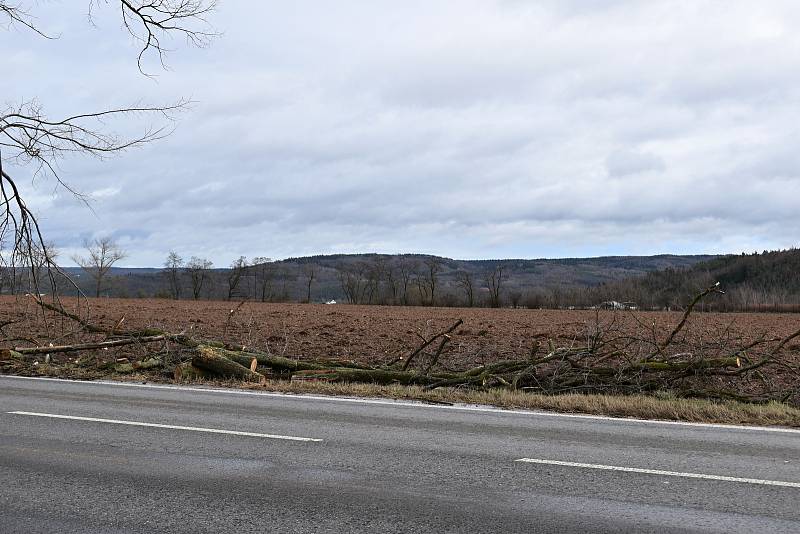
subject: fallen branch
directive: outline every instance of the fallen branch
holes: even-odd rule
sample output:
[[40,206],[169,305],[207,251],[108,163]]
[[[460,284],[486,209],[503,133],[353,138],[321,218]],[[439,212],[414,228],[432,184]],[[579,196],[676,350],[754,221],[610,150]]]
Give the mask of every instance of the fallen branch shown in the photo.
[[725,294],[720,288],[720,284],[718,281],[717,283],[696,295],[687,307],[679,323],[660,346],[655,355],[662,353],[666,348],[670,346],[676,336],[684,327],[695,306],[704,298],[711,293],[716,293]]
[[459,319],[454,325],[426,340],[407,357],[402,367],[402,371],[406,371],[414,358],[427,347],[437,339],[450,333],[463,324],[463,320]]
[[69,345],[30,347],[17,347],[12,350],[24,355],[29,355],[74,352],[97,349],[104,349],[135,344],[143,344],[166,340],[168,336],[162,335],[152,336],[120,339],[98,342]]

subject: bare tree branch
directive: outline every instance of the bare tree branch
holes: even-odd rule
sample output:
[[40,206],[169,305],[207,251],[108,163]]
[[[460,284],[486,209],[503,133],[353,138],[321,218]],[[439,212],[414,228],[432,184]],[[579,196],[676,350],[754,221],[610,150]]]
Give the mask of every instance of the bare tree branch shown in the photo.
[[6,15],[9,25],[19,24],[47,39],[55,39],[55,37],[49,35],[44,32],[35,25],[34,18],[31,14],[20,5],[12,5],[6,2],[0,2],[0,15]]
[[[157,55],[162,68],[166,68],[165,55],[169,50],[162,45],[162,40],[166,37],[181,36],[193,46],[202,47],[208,46],[213,39],[219,35],[208,22],[207,17],[216,7],[216,0],[119,0],[120,12],[124,28],[141,46],[137,59],[138,68],[142,74],[149,76],[143,69],[143,60],[149,51]],[[90,8],[100,3],[100,0],[92,0]],[[107,5],[114,0],[102,0]]]
[[[35,98],[0,107],[0,201],[0,263],[15,269],[18,264],[33,268],[33,257],[44,258],[54,291],[56,286],[52,271],[59,272],[51,258],[36,219],[20,194],[18,184],[2,167],[3,162],[24,166],[33,165],[32,179],[45,174],[54,177],[59,186],[86,203],[86,198],[59,174],[58,161],[67,155],[78,154],[104,158],[124,150],[162,139],[171,133],[174,115],[188,107],[187,99],[165,106],[135,105],[94,112],[79,113],[60,118],[51,118],[44,113],[42,106]],[[207,46],[216,35],[206,17],[216,8],[216,0],[118,0],[89,0],[89,17],[96,6],[115,4],[119,6],[123,27],[142,45],[136,61],[143,75],[142,60],[149,51],[156,52],[163,67],[166,49],[161,43],[165,37],[182,36],[193,46]],[[6,27],[20,25],[47,39],[53,38],[39,27],[33,14],[20,3],[0,0],[0,25],[6,21]],[[130,136],[108,131],[108,122],[140,114],[158,117],[167,121],[167,125],[148,127],[138,135]],[[33,291],[38,293],[38,275],[32,271]]]

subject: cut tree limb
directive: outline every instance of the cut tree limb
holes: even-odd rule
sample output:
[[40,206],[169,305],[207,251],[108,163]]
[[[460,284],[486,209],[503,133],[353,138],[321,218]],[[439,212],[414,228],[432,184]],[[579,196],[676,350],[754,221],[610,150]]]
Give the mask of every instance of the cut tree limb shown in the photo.
[[[249,367],[236,362],[224,356],[217,354],[214,349],[208,347],[200,346],[192,359],[192,365],[199,368],[209,371],[220,377],[225,377],[236,378],[251,382],[266,383],[266,378],[260,373],[251,371]],[[249,366],[250,360],[247,361]]]
[[454,325],[426,340],[407,357],[402,367],[402,371],[406,371],[415,357],[437,339],[450,333],[463,324],[463,320],[459,319]]
[[189,381],[193,380],[215,378],[215,373],[196,367],[190,362],[185,362],[176,366],[173,374],[174,380],[179,382],[184,381]]
[[102,349],[137,344],[149,343],[166,340],[168,338],[164,335],[158,335],[156,336],[149,336],[114,340],[90,343],[54,346],[28,347],[18,347],[14,349],[17,353],[28,355],[56,353],[76,352],[85,350]]

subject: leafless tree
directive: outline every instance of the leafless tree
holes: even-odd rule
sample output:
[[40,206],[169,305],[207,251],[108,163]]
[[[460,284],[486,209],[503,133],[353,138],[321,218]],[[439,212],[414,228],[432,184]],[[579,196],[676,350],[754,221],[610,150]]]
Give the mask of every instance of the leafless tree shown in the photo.
[[411,285],[414,274],[418,267],[418,262],[412,259],[405,257],[400,257],[396,263],[399,280],[399,288],[401,292],[401,301],[403,305],[409,305],[409,286]]
[[499,308],[501,305],[501,293],[503,278],[503,274],[505,267],[502,263],[498,263],[493,270],[488,271],[485,276],[485,279],[489,293],[490,306],[494,308]]
[[3,257],[0,261],[4,269],[12,294],[20,289],[34,293],[38,292],[41,281],[47,278],[55,279],[58,271],[54,268],[59,252],[51,241],[42,245],[36,241],[30,248],[20,251],[18,257],[26,268],[17,270],[17,265],[12,261],[9,265]]
[[296,281],[297,277],[296,275],[292,275],[287,267],[283,266],[278,270],[277,274],[277,278],[280,283],[280,289],[278,297],[279,301],[284,302],[288,301],[290,299],[289,290],[289,281]]
[[367,286],[365,289],[367,303],[386,304],[386,294],[385,287],[389,269],[387,256],[381,255],[376,255],[366,268]]
[[360,304],[363,300],[366,282],[365,277],[366,266],[361,261],[353,265],[339,265],[337,273],[337,277],[347,300],[351,304]]
[[113,265],[118,261],[128,256],[117,244],[111,237],[102,237],[86,243],[87,256],[73,256],[72,259],[80,266],[82,270],[93,278],[95,282],[95,297],[100,297],[101,293],[105,288],[106,277]]
[[456,272],[456,283],[464,292],[466,304],[470,307],[474,306],[475,301],[474,284],[472,274],[464,270]]
[[522,300],[523,295],[521,291],[517,290],[507,293],[511,304],[514,309],[519,307]]
[[311,292],[312,284],[315,279],[316,273],[316,266],[312,263],[306,263],[303,267],[302,271],[304,276],[306,280],[306,289],[307,289],[305,302],[310,304],[311,300]]
[[[20,192],[17,181],[3,166],[4,162],[33,168],[33,176],[52,176],[58,186],[80,198],[87,200],[58,173],[58,160],[68,154],[82,154],[103,158],[118,152],[163,138],[170,132],[168,125],[176,113],[185,108],[187,101],[183,100],[163,106],[124,106],[105,110],[78,112],[59,117],[48,116],[39,100],[29,99],[0,107],[0,231],[0,242],[8,238],[12,244],[8,260],[14,265],[25,265],[25,257],[32,257],[34,247],[46,248],[39,224]],[[216,0],[88,0],[90,18],[93,9],[113,4],[120,10],[123,28],[140,43],[137,63],[141,72],[144,56],[154,53],[163,66],[165,49],[161,40],[174,36],[182,36],[195,46],[207,45],[215,35],[205,17],[215,8]],[[37,24],[35,15],[16,3],[0,0],[0,20],[5,17],[6,27],[18,26],[28,30],[37,37],[55,39]],[[108,131],[109,125],[116,120],[139,114],[150,114],[167,120],[166,125],[151,127],[133,136]],[[49,268],[57,271],[57,266],[50,261]],[[51,277],[51,284],[55,289],[55,279]],[[33,281],[38,283],[36,276],[32,274]]]
[[228,287],[227,300],[231,300],[236,295],[241,282],[247,271],[248,267],[248,263],[245,256],[241,256],[231,264],[227,277]]
[[209,275],[209,270],[214,266],[212,262],[204,258],[193,257],[188,261],[187,268],[190,278],[192,290],[192,295],[195,300],[199,299]]
[[174,251],[171,250],[164,264],[165,269],[164,272],[169,286],[170,292],[175,300],[177,300],[181,298],[182,283],[181,278],[184,266],[184,259]]
[[254,274],[255,280],[255,285],[261,302],[265,302],[272,299],[273,287],[273,282],[275,274],[274,266],[271,258],[265,257],[253,257],[251,268]]
[[428,304],[433,307],[436,303],[436,291],[438,284],[438,276],[442,269],[443,265],[441,260],[436,257],[429,257],[424,260],[424,264],[426,268],[424,274],[424,283],[427,289],[429,296]]
[[431,302],[430,296],[430,292],[426,277],[423,272],[416,270],[412,274],[413,278],[413,282],[416,288],[419,299],[417,304],[422,305],[427,305]]
[[400,302],[401,282],[398,269],[394,263],[390,261],[387,263],[386,272],[386,279],[392,305],[396,305]]

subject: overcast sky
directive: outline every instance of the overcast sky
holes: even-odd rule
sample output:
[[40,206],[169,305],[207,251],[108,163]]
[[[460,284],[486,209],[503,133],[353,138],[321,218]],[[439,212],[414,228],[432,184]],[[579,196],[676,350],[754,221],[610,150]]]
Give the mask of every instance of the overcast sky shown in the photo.
[[[63,175],[72,186],[94,198],[89,210],[45,178],[30,185],[31,168],[8,168],[23,181],[48,236],[67,256],[87,238],[112,234],[129,253],[128,266],[160,266],[171,248],[185,257],[203,255],[223,267],[240,255],[282,257],[327,253],[420,252],[458,258],[549,257],[675,253],[719,253],[781,248],[800,245],[800,2],[565,0],[288,2],[223,0],[211,20],[222,34],[209,49],[192,49],[175,40],[164,71],[151,61],[145,65],[157,78],[144,78],[136,69],[136,47],[120,27],[117,10],[100,5],[93,26],[86,21],[86,1],[39,2],[33,10],[43,28],[61,38],[49,42],[20,29],[0,30],[0,99],[11,104],[36,97],[51,116],[140,103],[163,104],[188,96],[196,103],[181,115],[170,138],[105,161],[78,158],[61,161]],[[135,133],[158,121],[141,117],[112,129]]]

